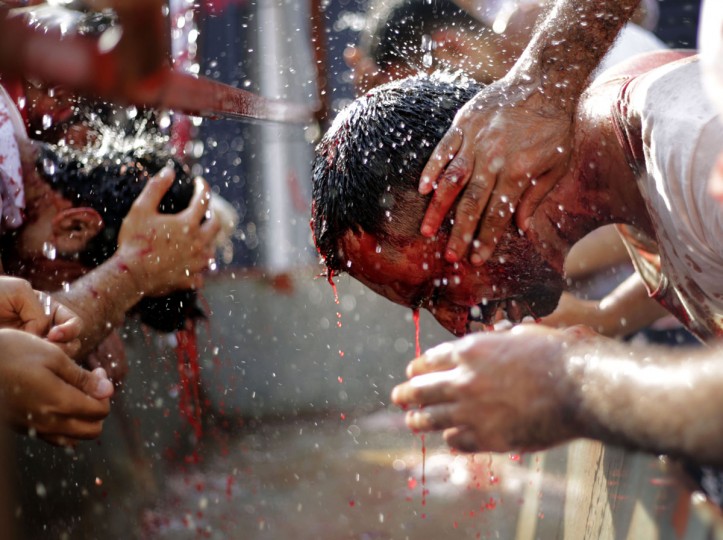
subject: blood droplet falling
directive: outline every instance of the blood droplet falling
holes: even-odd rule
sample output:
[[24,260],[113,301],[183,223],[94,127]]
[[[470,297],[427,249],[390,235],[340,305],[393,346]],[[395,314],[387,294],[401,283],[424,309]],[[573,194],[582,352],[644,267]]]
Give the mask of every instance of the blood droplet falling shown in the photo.
[[186,328],[176,333],[177,343],[176,349],[177,365],[180,380],[179,407],[181,416],[185,418],[194,431],[197,438],[202,436],[202,414],[199,395],[200,383],[200,370],[196,331],[194,320],[188,320]]
[[[426,484],[426,447],[425,434],[420,435],[422,447],[422,506],[426,506],[426,497],[427,493]],[[413,319],[415,327],[415,356],[418,357],[421,355],[420,335],[420,315],[419,308],[415,308],[413,311]],[[426,514],[422,514],[422,518],[426,518]]]

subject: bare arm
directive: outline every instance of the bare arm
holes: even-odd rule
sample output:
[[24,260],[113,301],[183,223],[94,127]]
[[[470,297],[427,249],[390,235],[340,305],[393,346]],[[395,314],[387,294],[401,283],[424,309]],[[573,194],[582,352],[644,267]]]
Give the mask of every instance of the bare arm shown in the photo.
[[205,182],[197,179],[196,190],[188,208],[177,214],[162,214],[158,212],[158,205],[173,182],[173,171],[165,169],[150,180],[124,220],[118,239],[118,249],[110,259],[72,284],[69,290],[56,292],[53,296],[71,309],[82,319],[81,350],[76,356],[82,358],[95,348],[108,334],[112,328],[122,322],[126,312],[144,296],[160,296],[175,290],[197,288],[203,284],[201,273],[213,256],[213,241],[219,229],[218,220],[211,216],[204,222],[204,218],[209,210],[210,193]]
[[463,189],[455,217],[455,224],[444,256],[453,262],[464,257],[472,243],[471,261],[479,265],[489,257],[499,235],[516,211],[517,223],[522,229],[541,200],[567,170],[572,143],[572,126],[574,112],[591,75],[638,4],[640,0],[558,0],[536,30],[532,39],[516,64],[505,77],[484,89],[459,111],[450,129],[439,143],[422,174],[419,190],[424,194],[435,191],[421,227],[422,235],[433,236]]
[[634,333],[648,326],[660,318],[670,314],[658,302],[649,297],[647,290],[639,276],[636,272],[628,278],[602,300],[598,301],[582,300],[568,293],[564,293],[555,311],[550,315],[541,319],[541,323],[553,327],[562,328],[582,324],[588,326],[597,332],[608,337],[623,337]]
[[723,465],[723,423],[719,420],[723,406],[723,348],[693,350],[652,347],[635,347],[595,335],[580,327],[562,331],[536,326],[521,325],[511,331],[471,335],[461,340],[435,347],[413,361],[408,368],[409,381],[396,387],[391,395],[394,402],[405,407],[414,407],[407,414],[407,424],[411,429],[424,431],[443,430],[447,444],[464,451],[531,451],[543,449],[579,437],[586,437],[645,451],[687,457],[702,464]]
[[575,419],[580,428],[580,435],[635,449],[687,458],[699,463],[719,466],[723,465],[723,431],[721,417],[723,406],[723,348],[696,350],[678,348],[646,347],[632,348],[628,345],[619,343],[592,344],[573,348],[567,354],[570,371],[576,379],[575,388],[586,390],[577,392],[577,412]]

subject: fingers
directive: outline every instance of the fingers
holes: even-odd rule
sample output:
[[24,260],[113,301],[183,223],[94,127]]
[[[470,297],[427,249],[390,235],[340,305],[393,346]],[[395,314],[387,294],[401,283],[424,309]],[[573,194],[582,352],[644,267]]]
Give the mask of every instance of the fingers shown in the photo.
[[97,368],[91,372],[84,369],[66,356],[56,357],[51,367],[56,374],[68,384],[83,393],[95,399],[91,400],[79,400],[74,394],[69,396],[68,403],[70,410],[65,411],[69,414],[80,414],[85,411],[91,414],[101,414],[105,410],[104,417],[109,410],[98,400],[104,400],[113,395],[113,386],[103,368]]
[[208,184],[201,177],[196,177],[194,180],[195,187],[193,196],[188,207],[181,213],[185,219],[188,219],[190,223],[200,223],[204,217],[209,208],[211,193]]
[[7,304],[0,307],[3,313],[4,322],[13,327],[17,327],[38,336],[43,336],[47,330],[49,322],[49,317],[40,298],[45,293],[40,293],[33,290],[29,282],[23,279],[8,277],[0,277],[0,288],[4,297],[3,302]]
[[446,260],[453,262],[461,260],[467,252],[479,225],[480,219],[489,200],[495,181],[495,174],[491,172],[488,165],[480,161],[476,161],[474,172],[460,199],[456,209],[454,226],[452,230],[445,255]]
[[103,424],[103,420],[85,420],[73,417],[57,416],[53,416],[47,418],[42,422],[32,426],[43,440],[58,446],[75,446],[79,441],[94,439],[100,436],[102,432]]
[[452,427],[444,431],[443,436],[446,443],[452,448],[462,452],[467,452],[469,453],[481,451],[482,447],[478,443],[476,435],[472,429],[465,427]]
[[456,387],[455,382],[459,376],[457,368],[454,369],[424,374],[415,377],[410,380],[395,387],[392,392],[392,401],[398,405],[403,406],[421,405],[425,406],[440,403],[454,401],[456,392]]
[[157,211],[161,201],[172,185],[175,177],[175,173],[172,167],[166,166],[154,176],[150,179],[132,206],[148,212]]
[[465,147],[463,133],[460,128],[453,126],[442,139],[437,146],[422,172],[419,187],[419,192],[424,195],[429,194],[434,188],[434,193],[426,211],[421,226],[422,235],[430,237],[436,234],[460,192],[468,181],[472,171],[473,155],[473,149]]
[[429,350],[419,357],[410,362],[406,370],[406,374],[408,378],[432,372],[453,369],[457,364],[456,360],[453,356],[454,346],[454,342],[448,342],[439,345]]
[[457,412],[460,407],[456,404],[441,404],[425,407],[422,409],[408,411],[405,420],[408,428],[414,431],[420,431],[425,432],[442,430],[456,426],[460,423],[457,417]]
[[537,208],[547,195],[555,186],[566,168],[555,167],[556,168],[542,176],[530,185],[522,195],[516,213],[516,222],[518,227],[523,231],[527,231],[529,227],[531,217]]
[[62,304],[54,301],[53,304],[54,311],[52,321],[53,325],[48,332],[47,337],[49,341],[57,343],[70,343],[78,340],[82,330],[82,320],[71,310]]

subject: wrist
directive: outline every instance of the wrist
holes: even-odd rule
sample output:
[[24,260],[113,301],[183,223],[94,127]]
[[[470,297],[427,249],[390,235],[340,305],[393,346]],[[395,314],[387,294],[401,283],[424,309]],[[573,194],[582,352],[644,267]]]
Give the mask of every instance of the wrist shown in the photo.
[[116,293],[119,297],[127,300],[128,309],[137,303],[146,293],[145,280],[137,264],[133,263],[133,257],[119,249],[102,266],[106,267],[106,271],[113,274],[114,278]]

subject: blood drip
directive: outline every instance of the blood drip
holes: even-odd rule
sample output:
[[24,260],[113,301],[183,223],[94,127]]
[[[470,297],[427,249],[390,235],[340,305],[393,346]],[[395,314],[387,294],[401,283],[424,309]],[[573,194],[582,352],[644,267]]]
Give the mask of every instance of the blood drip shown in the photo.
[[[427,493],[426,484],[426,448],[425,435],[421,433],[422,455],[422,506],[426,506],[426,497]],[[421,355],[420,337],[420,313],[418,307],[413,310],[413,319],[415,327],[415,356],[418,357]],[[426,514],[422,513],[422,518],[426,518]]]
[[176,349],[177,365],[180,381],[179,404],[180,413],[193,429],[197,439],[202,436],[202,413],[199,394],[200,384],[200,372],[199,357],[195,324],[192,320],[189,320],[185,329],[176,332],[177,344]]
[[[327,278],[328,282],[332,288],[334,294],[334,298],[335,304],[339,305],[340,304],[337,287],[333,280],[334,275],[334,271],[332,269],[328,269]],[[342,327],[341,315],[340,311],[336,311],[337,323],[337,327],[340,328]],[[340,349],[338,352],[340,358],[344,358],[345,354],[343,350]],[[339,375],[337,379],[340,384],[344,383],[343,382],[343,377]],[[345,420],[346,416],[343,412],[340,415],[341,420]]]

